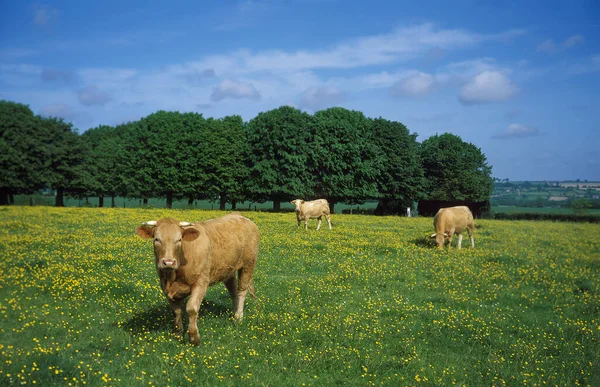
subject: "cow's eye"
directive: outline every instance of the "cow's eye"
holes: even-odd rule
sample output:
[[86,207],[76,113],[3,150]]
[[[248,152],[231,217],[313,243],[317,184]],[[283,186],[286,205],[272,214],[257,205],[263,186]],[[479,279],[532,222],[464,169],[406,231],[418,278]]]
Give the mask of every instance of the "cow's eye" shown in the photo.
[[155,238],[154,241],[155,243],[160,244],[161,242],[161,240],[157,238]]
[[182,241],[181,237],[180,239],[177,240],[176,243],[181,243]]

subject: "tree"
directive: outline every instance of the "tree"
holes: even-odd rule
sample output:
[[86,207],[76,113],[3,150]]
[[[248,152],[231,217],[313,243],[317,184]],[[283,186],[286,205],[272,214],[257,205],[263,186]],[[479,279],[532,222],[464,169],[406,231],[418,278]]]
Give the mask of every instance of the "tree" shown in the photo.
[[110,195],[112,198],[111,206],[115,206],[114,198],[123,187],[123,173],[122,168],[124,155],[122,134],[125,129],[123,125],[116,127],[102,125],[96,128],[90,129],[83,133],[81,137],[86,149],[85,171],[88,171],[84,184],[87,193],[94,195],[99,197],[99,207],[103,207],[104,203],[104,196]]
[[573,199],[571,203],[570,204],[571,209],[577,214],[582,214],[584,213],[591,208],[592,208],[592,204],[589,199],[583,198],[579,198],[581,199]]
[[40,119],[34,115],[27,105],[1,100],[0,105],[0,205],[13,204],[13,194],[22,193],[30,193],[35,190],[43,187],[45,171],[39,156],[44,150],[42,129]]
[[174,199],[181,198],[186,190],[186,184],[191,180],[187,173],[192,173],[191,160],[184,155],[186,147],[184,140],[188,139],[183,128],[185,119],[181,113],[175,112],[158,111],[128,126],[125,143],[125,152],[127,156],[125,171],[128,171],[124,184],[129,195],[145,199],[152,197],[159,197],[166,198],[166,207],[171,208]]
[[239,116],[229,116],[221,119],[212,121],[211,133],[213,134],[213,142],[212,146],[215,150],[216,155],[212,160],[214,164],[218,192],[220,200],[220,209],[225,211],[225,203],[230,202],[234,210],[237,202],[245,199],[246,195],[248,178],[250,174],[247,158],[249,154],[247,146],[246,135],[243,119]]
[[433,215],[441,206],[468,205],[475,216],[490,210],[489,200],[493,191],[493,182],[491,176],[491,168],[488,164],[485,156],[480,149],[472,144],[465,142],[459,137],[452,134],[446,133],[441,135],[435,135],[423,141],[421,155],[423,164],[425,181],[424,188],[425,193],[424,200],[419,201],[419,213],[426,215]]
[[249,151],[248,160],[250,168],[250,177],[248,187],[251,198],[256,201],[261,202],[272,200],[274,204],[274,210],[279,210],[281,201],[302,197],[308,197],[313,195],[314,179],[310,166],[313,156],[311,152],[313,148],[309,146],[313,136],[311,131],[313,119],[310,115],[306,113],[289,106],[283,106],[271,111],[260,113],[247,124],[247,136]]
[[315,157],[315,161],[311,163],[311,174],[316,178],[315,191],[316,196],[328,198],[333,213],[335,203],[343,201],[351,204],[364,202],[365,200],[378,197],[378,181],[384,160],[384,156],[375,144],[372,128],[372,121],[365,117],[362,112],[337,107],[315,112],[315,125],[314,140],[311,144]]
[[43,179],[46,186],[56,190],[56,195],[55,206],[64,206],[64,196],[65,192],[80,192],[84,190],[85,171],[83,167],[84,153],[84,146],[79,136],[70,123],[66,123],[62,119],[50,117],[51,118],[39,118],[41,122],[41,130],[43,150],[39,155],[44,173]]
[[373,140],[384,156],[384,161],[381,165],[380,175],[378,179],[378,188],[380,199],[377,209],[377,213],[404,213],[406,207],[410,207],[413,201],[418,199],[422,194],[424,181],[422,164],[420,158],[420,149],[416,139],[417,133],[411,134],[405,126],[400,123],[379,118],[372,121]]

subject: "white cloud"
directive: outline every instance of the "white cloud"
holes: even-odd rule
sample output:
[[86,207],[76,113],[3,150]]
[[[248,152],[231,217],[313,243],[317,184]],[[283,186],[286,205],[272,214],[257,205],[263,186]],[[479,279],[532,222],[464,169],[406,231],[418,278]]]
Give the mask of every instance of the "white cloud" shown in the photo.
[[580,63],[572,65],[568,69],[569,74],[576,75],[598,72],[600,71],[600,55],[596,55],[591,58]]
[[243,82],[233,81],[229,79],[224,79],[218,86],[214,88],[210,97],[212,101],[220,101],[226,98],[241,99],[247,99],[256,100],[260,99],[260,94],[253,84],[248,82]]
[[335,68],[342,69],[394,63],[414,58],[418,56],[427,56],[432,49],[445,51],[469,47],[485,41],[492,41],[504,39],[508,36],[515,36],[521,34],[513,30],[498,34],[488,35],[474,33],[460,29],[442,29],[431,23],[426,23],[418,25],[396,29],[389,33],[363,37],[346,41],[323,50],[299,50],[292,52],[273,50],[254,53],[248,50],[239,50],[229,55],[212,56],[195,63],[197,67],[218,69],[219,73],[237,72],[242,74],[246,73],[263,71],[282,72],[290,72],[311,69],[320,69]]
[[308,108],[315,111],[327,108],[338,104],[344,99],[344,93],[338,88],[331,86],[324,86],[322,87],[310,87],[302,92],[301,97],[300,106]]
[[548,39],[541,43],[537,46],[537,51],[540,52],[552,54],[556,53],[557,49],[557,46],[552,39]]
[[58,17],[58,11],[54,8],[44,5],[38,4],[34,6],[34,23],[38,25],[43,25],[47,24]]
[[465,85],[461,89],[458,97],[460,102],[466,105],[502,101],[507,100],[514,96],[519,90],[504,73],[497,71],[492,71],[486,70],[475,76]]
[[104,105],[112,99],[108,94],[104,92],[99,89],[95,85],[91,85],[79,90],[78,95],[79,101],[83,104],[87,106],[98,105]]
[[579,44],[584,44],[584,37],[581,35],[572,35],[565,40],[562,44],[556,44],[553,39],[548,39],[541,43],[537,47],[537,51],[540,52],[550,54],[554,54],[560,51],[566,50]]
[[41,77],[42,81],[46,82],[50,82],[61,81],[67,83],[71,83],[74,79],[74,72],[59,70],[57,69],[48,68],[41,71]]
[[511,138],[521,138],[537,136],[539,133],[537,128],[527,126],[519,124],[514,123],[509,125],[505,130],[491,137],[500,139]]
[[579,44],[582,44],[584,41],[584,37],[581,35],[573,35],[568,38],[563,42],[563,46],[567,48],[569,48]]
[[415,74],[402,79],[394,84],[390,89],[390,93],[393,95],[416,96],[422,96],[428,94],[433,89],[435,82],[434,77],[429,74],[419,72]]

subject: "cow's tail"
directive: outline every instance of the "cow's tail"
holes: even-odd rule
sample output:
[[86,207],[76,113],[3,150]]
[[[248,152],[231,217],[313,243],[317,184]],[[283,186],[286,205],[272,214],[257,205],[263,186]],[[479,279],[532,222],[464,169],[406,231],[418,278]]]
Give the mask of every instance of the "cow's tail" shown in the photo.
[[254,300],[256,300],[256,296],[254,290],[253,282],[254,281],[250,280],[248,288],[249,293],[253,299]]

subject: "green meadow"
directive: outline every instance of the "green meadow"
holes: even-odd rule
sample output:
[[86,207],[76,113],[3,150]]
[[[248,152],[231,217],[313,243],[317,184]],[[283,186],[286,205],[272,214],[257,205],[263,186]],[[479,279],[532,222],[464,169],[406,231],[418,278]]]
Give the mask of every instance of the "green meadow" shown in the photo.
[[381,217],[333,214],[333,232],[326,228],[316,231],[316,220],[311,221],[309,230],[297,229],[294,213],[244,213],[259,226],[262,238],[254,282],[257,298],[247,300],[244,321],[233,322],[230,300],[223,284],[210,287],[201,309],[198,326],[202,345],[194,347],[172,335],[173,317],[158,284],[151,243],[136,236],[133,229],[142,222],[168,216],[191,222],[222,216],[224,212],[200,210],[22,207],[0,207],[0,385],[131,386],[238,385],[274,386],[385,385],[500,385],[600,385],[600,225],[592,224],[479,220],[475,235],[475,249],[437,250],[426,237],[433,231],[432,218]]

